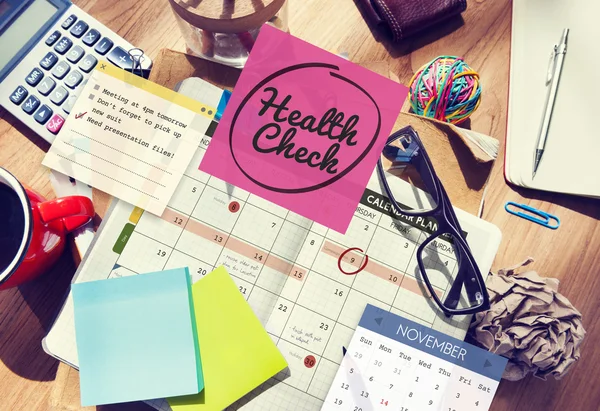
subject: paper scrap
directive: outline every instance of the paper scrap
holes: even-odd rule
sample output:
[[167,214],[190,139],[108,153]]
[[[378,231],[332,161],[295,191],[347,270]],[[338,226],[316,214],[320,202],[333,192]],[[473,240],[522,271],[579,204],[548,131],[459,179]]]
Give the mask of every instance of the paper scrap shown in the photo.
[[488,311],[476,313],[470,327],[470,336],[489,351],[509,358],[508,365],[502,378],[512,381],[523,379],[530,373],[544,380],[549,376],[559,379],[563,378],[581,357],[581,348],[586,332],[583,326],[582,315],[565,296],[558,292],[559,280],[554,278],[542,277],[535,271],[527,271],[521,268],[534,261],[531,257],[520,264],[499,270],[497,274],[490,273],[486,283],[490,297],[491,306]]
[[406,87],[265,24],[262,28],[200,167],[205,172],[342,233],[346,231],[408,92]]
[[43,164],[157,215],[161,215],[179,183],[216,111],[219,100],[208,96],[200,102],[136,76],[101,60],[95,69],[45,158]]
[[72,284],[76,337],[80,374],[81,401],[83,406],[117,403],[182,395],[196,394],[203,389],[204,384],[191,299],[191,281],[187,267],[160,272]]
[[273,376],[287,367],[285,359],[263,327],[225,268],[221,266],[192,285],[192,291],[205,385],[204,391],[197,395],[167,399],[173,411],[220,411],[245,395]]

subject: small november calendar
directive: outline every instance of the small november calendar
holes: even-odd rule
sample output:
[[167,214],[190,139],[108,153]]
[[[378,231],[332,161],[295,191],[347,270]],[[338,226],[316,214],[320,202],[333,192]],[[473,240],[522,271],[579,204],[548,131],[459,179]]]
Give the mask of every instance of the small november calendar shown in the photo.
[[325,401],[322,411],[360,411],[383,410],[406,411],[487,411],[490,406],[507,362],[506,358],[494,354],[372,305],[367,305]]
[[[463,339],[470,321],[470,316],[445,317],[427,295],[421,282],[415,250],[431,233],[434,222],[424,218],[412,218],[395,213],[381,189],[376,172],[372,175],[346,233],[342,234],[198,170],[216,126],[214,121],[208,129],[169,204],[162,216],[153,215],[122,201],[116,202],[106,216],[92,248],[80,266],[75,282],[140,274],[172,268],[188,267],[195,282],[217,267],[224,266],[287,361],[290,367],[228,409],[251,411],[278,411],[287,410],[318,411],[322,406],[356,327],[367,303],[398,314],[448,335]],[[488,272],[500,242],[500,233],[495,226],[457,209],[458,217],[482,272]],[[44,342],[45,349],[57,358],[76,366],[78,362],[74,333],[72,298],[68,297],[61,313]],[[196,87],[181,87],[180,92],[201,100],[221,91],[196,78]],[[443,271],[456,269],[456,257],[447,252],[427,261],[428,266]],[[443,297],[447,284],[442,277],[435,277],[436,292]],[[154,401],[153,407],[166,411],[171,409],[166,401]]]

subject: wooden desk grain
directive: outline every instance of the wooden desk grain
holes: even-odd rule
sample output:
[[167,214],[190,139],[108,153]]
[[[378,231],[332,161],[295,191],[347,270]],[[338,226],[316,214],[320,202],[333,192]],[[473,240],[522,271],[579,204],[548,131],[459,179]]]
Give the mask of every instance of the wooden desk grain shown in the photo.
[[[600,353],[595,340],[600,338],[599,310],[600,272],[600,201],[514,189],[505,183],[502,173],[502,149],[491,179],[483,217],[500,227],[504,235],[493,269],[514,264],[531,255],[538,260],[532,267],[543,275],[561,279],[560,289],[582,313],[588,334],[582,348],[582,359],[562,381],[543,381],[530,378],[518,383],[502,382],[491,410],[532,410],[591,411],[600,409],[599,369]],[[354,62],[388,60],[401,81],[406,84],[416,69],[439,54],[460,55],[482,75],[483,103],[471,122],[471,129],[497,137],[503,143],[505,135],[509,61],[511,10],[509,0],[468,0],[468,10],[461,17],[440,25],[436,30],[393,47],[376,41],[352,0],[290,0],[290,29],[293,34],[325,49],[335,52],[347,51]],[[44,354],[39,343],[60,306],[75,268],[70,255],[65,254],[59,264],[43,278],[22,287],[0,293],[0,410],[80,410],[77,372]],[[152,57],[163,47],[184,51],[185,45],[166,0],[75,0],[76,4]],[[30,132],[5,111],[0,111],[0,163],[24,182],[48,197],[54,197],[46,173],[40,164],[48,144]],[[507,200],[525,203],[560,216],[562,224],[558,231],[552,231],[509,215],[502,208]],[[97,410],[151,410],[146,404],[134,404],[100,407]]]

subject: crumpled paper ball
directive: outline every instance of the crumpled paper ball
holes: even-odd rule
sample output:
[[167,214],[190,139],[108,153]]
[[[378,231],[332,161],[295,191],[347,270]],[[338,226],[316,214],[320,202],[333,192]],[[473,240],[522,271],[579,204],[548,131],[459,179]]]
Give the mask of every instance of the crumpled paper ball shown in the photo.
[[489,310],[475,314],[469,330],[470,335],[480,345],[489,351],[510,359],[502,378],[513,381],[520,380],[531,372],[535,376],[545,380],[549,374],[556,379],[562,378],[573,364],[580,358],[580,346],[585,335],[580,312],[573,307],[569,300],[558,292],[559,280],[552,278],[542,278],[534,270],[521,273],[516,270],[530,263],[534,260],[529,259],[519,265],[491,274],[486,283],[490,296],[491,306]]

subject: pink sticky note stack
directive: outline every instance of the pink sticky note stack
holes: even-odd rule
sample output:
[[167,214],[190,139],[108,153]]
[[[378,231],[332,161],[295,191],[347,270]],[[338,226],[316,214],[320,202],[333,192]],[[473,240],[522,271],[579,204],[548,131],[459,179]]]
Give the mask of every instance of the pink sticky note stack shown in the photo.
[[346,230],[408,92],[406,87],[265,24],[261,31],[200,167],[205,172],[342,233]]

